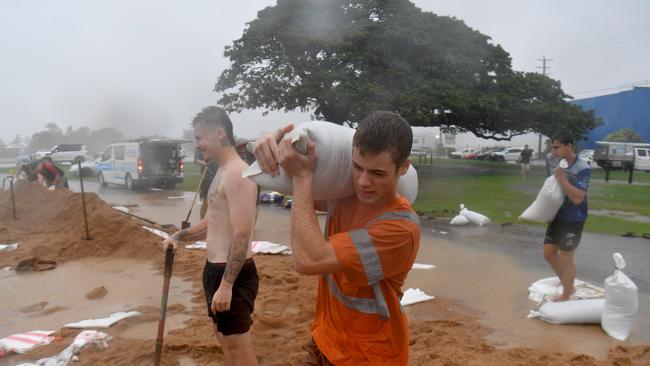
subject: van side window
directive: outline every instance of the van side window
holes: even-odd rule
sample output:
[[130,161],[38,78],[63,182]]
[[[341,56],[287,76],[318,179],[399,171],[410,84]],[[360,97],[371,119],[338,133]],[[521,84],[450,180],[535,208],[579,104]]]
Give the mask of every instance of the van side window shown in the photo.
[[101,157],[101,161],[106,161],[110,159],[111,157],[111,153],[112,147],[108,147],[103,153]]
[[638,156],[640,156],[644,157],[648,156],[647,154],[647,150],[643,149],[638,149]]
[[115,160],[124,160],[125,151],[125,147],[123,146],[114,146],[114,156]]
[[126,149],[125,156],[127,158],[135,158],[137,155],[137,148],[135,147],[129,147]]

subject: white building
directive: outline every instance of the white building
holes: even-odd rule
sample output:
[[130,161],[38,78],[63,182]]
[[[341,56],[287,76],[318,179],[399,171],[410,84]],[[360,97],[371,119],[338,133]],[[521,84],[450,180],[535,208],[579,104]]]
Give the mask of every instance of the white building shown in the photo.
[[[452,134],[445,133],[441,131],[440,127],[412,127],[413,135],[413,145],[412,150],[421,151],[444,152],[445,148],[451,148],[458,150],[465,148],[477,148],[479,149],[491,147],[511,147],[527,145],[537,152],[539,148],[540,140],[540,134],[534,133],[529,133],[513,137],[511,140],[497,140],[480,138],[470,132],[466,133]],[[542,135],[541,142],[542,146],[542,150],[546,150],[544,144],[548,137]]]

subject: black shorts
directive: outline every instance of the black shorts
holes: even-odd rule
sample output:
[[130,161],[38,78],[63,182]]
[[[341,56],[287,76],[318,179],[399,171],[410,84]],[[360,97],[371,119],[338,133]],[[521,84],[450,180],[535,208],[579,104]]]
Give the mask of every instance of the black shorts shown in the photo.
[[545,244],[553,244],[558,246],[561,251],[571,251],[576,249],[580,242],[584,224],[584,222],[579,222],[573,223],[569,222],[553,221],[548,226],[545,235]]
[[259,280],[256,267],[252,258],[246,260],[234,284],[233,284],[231,305],[229,311],[213,313],[211,309],[212,299],[218,288],[223,276],[226,263],[214,263],[206,262],[203,273],[203,283],[208,309],[208,315],[213,319],[218,331],[224,335],[242,334],[247,332],[252,324],[252,320],[251,315],[254,309],[254,303],[258,290],[259,284]]

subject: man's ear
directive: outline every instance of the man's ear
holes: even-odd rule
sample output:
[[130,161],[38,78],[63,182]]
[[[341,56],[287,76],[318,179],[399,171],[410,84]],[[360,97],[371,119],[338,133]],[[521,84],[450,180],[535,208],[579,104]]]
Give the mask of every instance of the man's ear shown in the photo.
[[223,127],[218,127],[215,132],[217,135],[219,140],[226,139],[227,139],[226,133]]
[[410,166],[410,160],[408,159],[401,164],[399,169],[400,173],[400,176],[402,176],[406,174]]

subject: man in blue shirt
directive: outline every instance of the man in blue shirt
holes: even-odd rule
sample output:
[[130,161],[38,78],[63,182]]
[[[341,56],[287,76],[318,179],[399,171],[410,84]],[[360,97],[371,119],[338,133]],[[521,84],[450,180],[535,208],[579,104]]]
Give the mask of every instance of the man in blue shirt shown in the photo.
[[[579,244],[588,209],[586,193],[588,189],[590,176],[590,169],[587,161],[579,158],[573,151],[574,141],[573,137],[567,132],[559,132],[551,138],[551,152],[553,159],[547,159],[547,172],[552,173],[562,188],[566,195],[565,199],[554,220],[549,224],[545,235],[544,256],[563,284],[563,293],[553,301],[567,301],[575,290],[573,285],[576,275],[574,259],[575,251]],[[563,158],[568,164],[567,169],[552,166],[554,162],[560,162]]]

